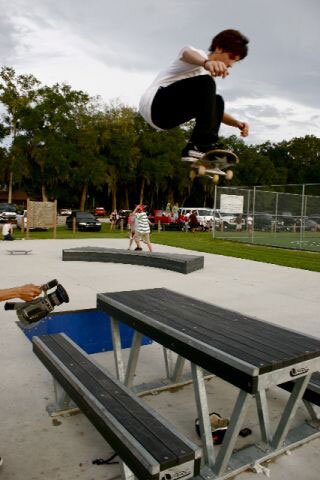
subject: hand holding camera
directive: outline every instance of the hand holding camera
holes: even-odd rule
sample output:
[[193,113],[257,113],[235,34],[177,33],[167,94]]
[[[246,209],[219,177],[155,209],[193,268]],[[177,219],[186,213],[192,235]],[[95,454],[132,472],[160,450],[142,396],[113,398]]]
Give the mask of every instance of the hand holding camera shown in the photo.
[[[41,286],[40,290],[45,294],[42,296],[29,301],[23,302],[6,302],[4,306],[4,310],[15,310],[20,321],[26,326],[28,326],[33,323],[37,322],[46,316],[57,306],[70,301],[67,293],[63,286],[55,279]],[[23,291],[19,298],[31,298],[26,294],[24,297]],[[56,287],[54,291],[48,293],[48,291],[54,289],[52,288]]]

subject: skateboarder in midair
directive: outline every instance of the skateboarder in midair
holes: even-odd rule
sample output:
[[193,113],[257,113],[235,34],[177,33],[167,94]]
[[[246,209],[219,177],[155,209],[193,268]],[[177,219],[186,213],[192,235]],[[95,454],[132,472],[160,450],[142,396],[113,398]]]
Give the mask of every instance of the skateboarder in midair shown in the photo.
[[249,40],[237,30],[228,29],[221,32],[212,39],[208,54],[191,46],[183,47],[178,56],[168,67],[161,71],[140,99],[139,111],[150,125],[159,130],[165,130],[175,127],[195,118],[195,124],[189,141],[182,152],[182,160],[192,162],[200,158],[207,152],[217,148],[218,134],[221,123],[238,128],[242,137],[246,137],[249,133],[249,127],[247,123],[236,119],[224,111],[224,99],[216,93],[216,84],[214,77],[226,78],[229,74],[231,67],[237,62],[245,58],[248,52],[248,46]]

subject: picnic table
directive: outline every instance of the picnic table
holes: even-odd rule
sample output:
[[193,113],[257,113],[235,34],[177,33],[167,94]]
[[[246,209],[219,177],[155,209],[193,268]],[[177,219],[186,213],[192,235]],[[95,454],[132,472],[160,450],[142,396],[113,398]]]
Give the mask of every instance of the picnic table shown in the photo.
[[[132,386],[139,357],[141,337],[145,334],[166,348],[178,354],[175,374],[180,371],[185,360],[190,360],[202,442],[204,465],[202,475],[206,478],[227,478],[258,462],[262,462],[279,454],[320,434],[317,416],[309,403],[310,411],[313,415],[312,423],[304,423],[290,430],[292,420],[309,384],[312,374],[320,369],[320,340],[307,335],[260,320],[163,288],[149,289],[97,294],[97,307],[112,316],[114,351],[118,378],[128,386]],[[209,420],[209,412],[204,382],[204,371],[213,373],[240,390],[230,417],[230,423],[219,452],[215,454]],[[254,397],[256,401],[262,442],[233,453],[237,438],[243,424],[249,400]],[[277,426],[272,432],[269,418],[267,389],[285,384],[289,386],[290,393]],[[123,322],[136,330],[126,370],[124,365],[118,331],[118,322]]]

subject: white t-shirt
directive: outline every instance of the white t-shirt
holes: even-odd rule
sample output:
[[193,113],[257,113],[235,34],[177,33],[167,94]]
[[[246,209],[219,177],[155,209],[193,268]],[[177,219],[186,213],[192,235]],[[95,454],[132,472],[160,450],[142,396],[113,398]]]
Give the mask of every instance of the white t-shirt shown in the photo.
[[2,230],[2,234],[3,236],[7,236],[8,234],[12,234],[12,229],[13,231],[12,225],[8,223],[7,223],[3,225]]
[[178,57],[166,68],[159,72],[159,73],[152,83],[141,97],[139,105],[139,112],[148,123],[157,130],[161,130],[160,128],[153,124],[151,116],[151,108],[154,97],[160,86],[165,87],[173,83],[183,79],[201,75],[209,74],[210,73],[201,66],[193,65],[182,60],[182,55],[186,49],[190,49],[202,55],[206,59],[208,58],[206,53],[202,50],[197,49],[191,46],[183,48],[179,53]]

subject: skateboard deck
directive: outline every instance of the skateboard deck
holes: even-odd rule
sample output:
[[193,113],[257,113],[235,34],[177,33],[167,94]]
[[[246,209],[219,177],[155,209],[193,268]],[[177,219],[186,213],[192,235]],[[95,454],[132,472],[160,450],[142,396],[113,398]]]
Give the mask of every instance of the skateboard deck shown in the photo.
[[[231,180],[233,177],[233,172],[231,168],[239,163],[239,159],[236,154],[228,150],[220,149],[217,149],[206,152],[201,159],[195,159],[195,162],[191,164],[191,171],[190,175],[192,179],[197,176],[208,176],[212,179],[214,183],[218,183],[220,176],[222,176],[227,180]],[[220,172],[215,170],[219,168]]]
[[22,250],[15,249],[11,250],[7,250],[7,251],[10,255],[21,254],[25,254],[25,255],[29,254],[32,250]]

